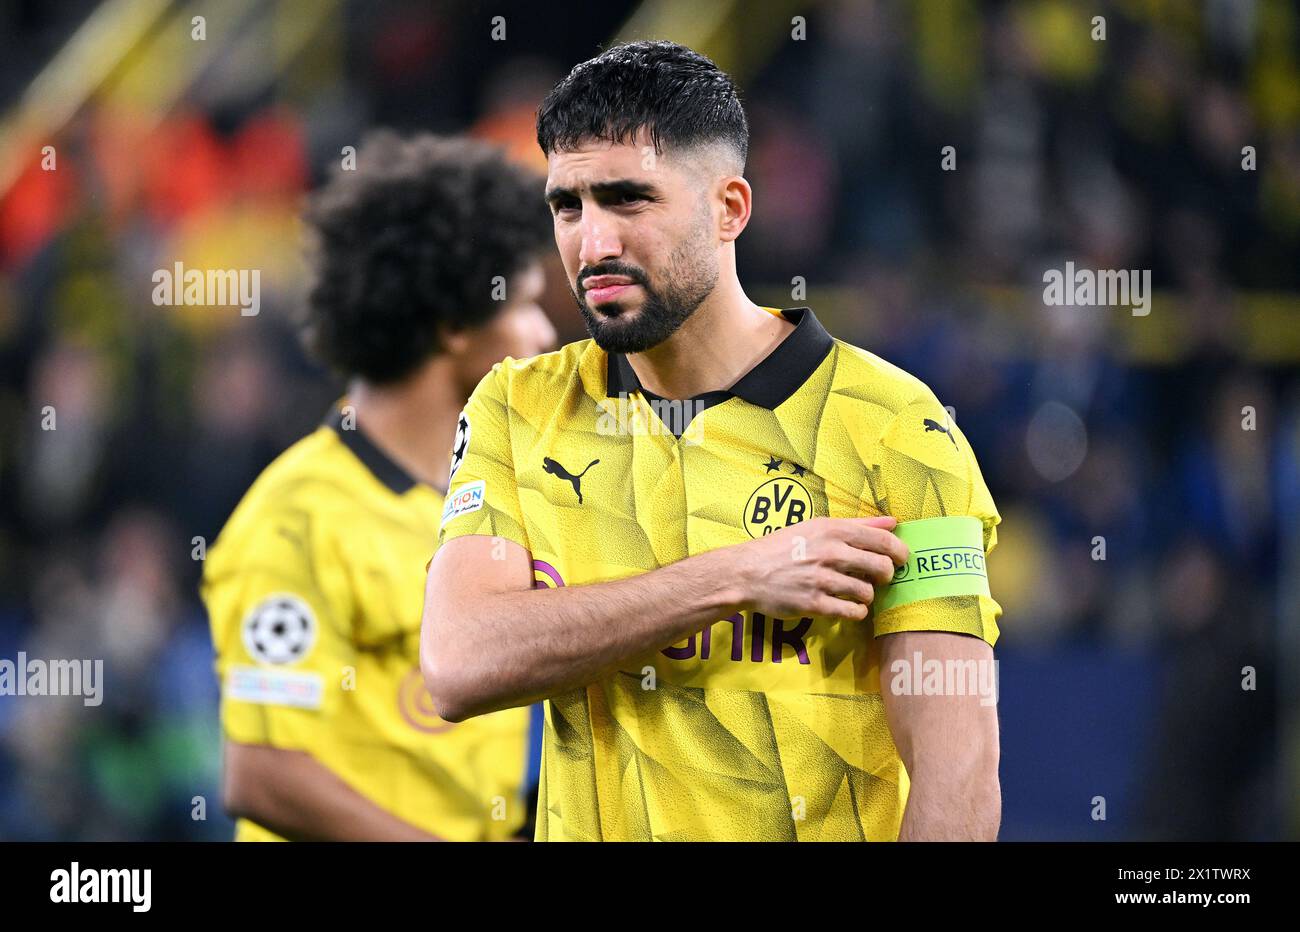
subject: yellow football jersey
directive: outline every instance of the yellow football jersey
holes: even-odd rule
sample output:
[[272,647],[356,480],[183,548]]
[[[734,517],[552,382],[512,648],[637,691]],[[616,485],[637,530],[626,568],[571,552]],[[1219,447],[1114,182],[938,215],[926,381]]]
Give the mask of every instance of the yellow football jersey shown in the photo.
[[[206,559],[202,588],[216,649],[224,735],[231,741],[307,751],[364,797],[420,828],[454,841],[510,837],[526,820],[523,792],[528,742],[528,710],[519,708],[453,725],[436,716],[419,670],[419,635],[426,564],[435,545],[443,494],[414,480],[356,428],[345,429],[337,410],[326,424],[288,449],[262,473],[237,507]],[[278,836],[248,820],[239,820],[236,840],[278,840]]]
[[[773,352],[729,390],[667,405],[644,392],[625,356],[605,353],[589,339],[526,361],[504,360],[480,383],[465,409],[439,541],[470,534],[507,537],[530,551],[537,586],[582,585],[631,576],[817,516],[923,518],[966,514],[981,520],[985,554],[994,547],[999,516],[965,438],[924,383],[870,353],[832,338],[807,308],[777,311],[797,326]],[[908,783],[887,723],[880,693],[878,635],[911,630],[959,632],[995,643],[1000,607],[988,596],[922,598],[859,623],[816,617],[785,619],[739,611],[677,645],[629,661],[619,673],[546,702],[537,840],[897,839]]]

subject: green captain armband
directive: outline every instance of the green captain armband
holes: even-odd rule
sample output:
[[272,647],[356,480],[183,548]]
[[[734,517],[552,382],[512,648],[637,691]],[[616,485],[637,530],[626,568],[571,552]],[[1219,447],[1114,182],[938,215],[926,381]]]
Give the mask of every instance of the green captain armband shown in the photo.
[[905,565],[897,569],[891,583],[878,592],[874,603],[876,612],[883,612],[922,600],[940,597],[974,595],[990,596],[983,546],[983,527],[980,519],[969,516],[954,516],[918,520],[899,524],[893,532],[909,547],[909,558]]

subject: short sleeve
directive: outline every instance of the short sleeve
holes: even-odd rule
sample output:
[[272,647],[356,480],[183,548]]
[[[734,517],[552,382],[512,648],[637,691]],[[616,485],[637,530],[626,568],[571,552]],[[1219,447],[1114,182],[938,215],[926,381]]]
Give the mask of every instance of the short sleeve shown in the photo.
[[202,591],[213,634],[221,696],[221,717],[224,735],[235,742],[311,751],[328,732],[342,700],[341,692],[349,667],[355,668],[355,649],[347,607],[337,590],[346,575],[330,565],[329,543],[313,538],[310,513],[287,507],[251,517],[231,538],[218,539],[206,563]]
[[[881,433],[877,451],[884,486],[886,511],[901,523],[945,516],[971,516],[981,520],[985,556],[996,546],[999,515],[970,445],[948,412],[928,390],[897,413]],[[993,598],[981,594],[921,599],[874,615],[875,636],[907,631],[943,631],[974,635],[993,645],[999,634],[997,622],[1002,610]]]
[[451,455],[451,470],[439,533],[439,544],[465,535],[481,535],[509,539],[528,549],[511,445],[508,373],[503,363],[497,363],[474,390],[458,420],[457,431]]

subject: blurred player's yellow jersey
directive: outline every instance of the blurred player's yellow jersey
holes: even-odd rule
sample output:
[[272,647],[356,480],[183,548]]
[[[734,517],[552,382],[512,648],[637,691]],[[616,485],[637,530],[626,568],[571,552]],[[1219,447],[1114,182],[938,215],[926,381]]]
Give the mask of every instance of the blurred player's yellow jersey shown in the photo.
[[[437,717],[420,674],[418,646],[426,566],[435,544],[443,497],[438,490],[413,480],[354,426],[345,427],[337,410],[328,423],[284,452],[253,484],[208,554],[202,587],[216,649],[224,734],[230,741],[306,751],[370,801],[424,830],[452,840],[500,839],[511,835],[526,821],[522,794],[527,756],[528,710],[519,708],[453,725]],[[240,820],[236,840],[272,840],[278,837],[258,824]]]
[[[653,406],[626,358],[583,341],[526,361],[506,359],[477,386],[462,417],[439,541],[471,534],[506,537],[529,549],[538,586],[574,586],[632,576],[818,516],[853,517],[892,515],[903,521],[943,515],[974,515],[982,524],[984,553],[994,547],[999,517],[964,436],[925,384],[872,354],[832,338],[807,308],[778,312],[797,325],[772,353],[728,391],[712,392],[690,403],[704,409],[665,427],[688,404]],[[719,620],[690,639],[625,663],[620,671],[589,686],[547,700],[537,840],[897,839],[909,784],[884,716],[876,637],[905,630],[957,632],[995,643],[1000,607],[985,595],[915,600],[858,623],[817,617],[780,618],[744,611]]]

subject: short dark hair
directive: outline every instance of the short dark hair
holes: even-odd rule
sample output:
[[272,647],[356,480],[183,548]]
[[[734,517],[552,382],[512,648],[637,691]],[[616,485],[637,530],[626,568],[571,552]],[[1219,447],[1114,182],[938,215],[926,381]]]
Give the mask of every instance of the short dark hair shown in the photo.
[[310,198],[305,217],[311,238],[311,279],[302,334],[311,353],[344,376],[358,376],[378,384],[400,381],[441,349],[438,326],[455,331],[487,323],[502,307],[493,297],[494,276],[515,276],[552,243],[553,222],[543,202],[544,180],[539,174],[508,162],[499,148],[477,140],[421,134],[406,139],[386,130],[367,135],[356,157],[356,170],[340,170]]
[[743,169],[748,150],[748,123],[734,82],[708,58],[688,48],[669,41],[638,41],[611,47],[598,56],[577,65],[546,97],[538,110],[537,139],[544,154],[573,149],[594,139],[625,145],[643,128],[648,130],[657,154],[667,146],[687,148],[721,142],[735,150]]

